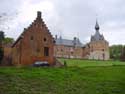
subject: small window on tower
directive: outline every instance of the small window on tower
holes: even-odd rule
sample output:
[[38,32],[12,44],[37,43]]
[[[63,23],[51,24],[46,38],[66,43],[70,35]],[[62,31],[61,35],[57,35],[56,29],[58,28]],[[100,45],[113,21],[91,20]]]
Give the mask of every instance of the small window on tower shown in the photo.
[[33,36],[32,35],[30,39],[33,40]]

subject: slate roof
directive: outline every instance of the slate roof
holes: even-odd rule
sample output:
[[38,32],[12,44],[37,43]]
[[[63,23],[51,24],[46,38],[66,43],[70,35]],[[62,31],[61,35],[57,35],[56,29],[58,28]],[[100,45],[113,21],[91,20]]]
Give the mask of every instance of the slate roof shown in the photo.
[[56,39],[55,40],[55,44],[58,45],[73,46],[79,47],[83,47],[83,45],[79,40],[78,38],[77,38],[73,40],[63,39],[61,37]]
[[92,36],[91,37],[91,41],[94,41],[105,40],[103,35],[101,33],[100,35],[99,28],[100,28],[98,22],[96,20],[96,24],[95,27],[96,33]]
[[94,41],[105,40],[103,35],[100,34],[99,31],[95,31],[97,32],[92,36],[91,37],[91,41]]

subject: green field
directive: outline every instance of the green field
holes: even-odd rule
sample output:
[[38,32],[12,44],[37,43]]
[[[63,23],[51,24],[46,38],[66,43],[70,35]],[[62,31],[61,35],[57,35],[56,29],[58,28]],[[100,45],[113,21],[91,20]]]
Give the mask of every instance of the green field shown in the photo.
[[[114,65],[113,60],[112,62],[113,66],[111,66],[108,62],[104,62],[109,65],[106,66],[105,64],[100,66],[99,62],[101,63],[103,61],[96,62],[97,61],[92,61],[84,60],[80,62],[76,62],[78,63],[80,67],[73,67],[74,65],[75,61],[73,60],[67,60],[71,62],[67,64],[72,66],[72,67],[54,68],[37,68],[27,67],[23,68],[9,67],[1,67],[0,70],[0,94],[125,94],[125,66],[119,66],[119,64]],[[119,61],[120,65],[122,64]],[[92,63],[93,64],[88,64],[88,63]],[[78,61],[80,60],[75,60]],[[81,63],[83,62],[84,64]]]
[[98,66],[119,66],[117,65],[121,66],[119,65],[125,65],[125,62],[115,61],[112,60],[108,61],[104,61],[90,60],[85,60],[71,59],[59,59],[59,62],[60,60],[63,64],[65,60],[67,64],[67,66],[68,66],[72,67],[71,66],[75,67],[73,66],[77,67],[75,66],[80,67],[85,67]]

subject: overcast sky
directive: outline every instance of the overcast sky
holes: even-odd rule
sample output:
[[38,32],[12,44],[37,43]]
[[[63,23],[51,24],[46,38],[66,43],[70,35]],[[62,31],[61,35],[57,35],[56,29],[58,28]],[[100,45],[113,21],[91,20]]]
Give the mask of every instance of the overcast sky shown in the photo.
[[109,41],[110,45],[115,44],[125,44],[125,1],[123,0],[0,0],[0,30],[4,30],[6,36],[15,38],[16,39],[20,34],[23,30],[24,28],[28,27],[31,22],[36,18],[36,12],[38,11],[42,11],[42,17],[53,35],[54,36],[57,34],[59,37],[60,35],[64,38],[71,39],[74,37],[79,37],[82,43],[86,43],[89,42],[90,38],[95,32],[94,26],[95,26],[96,19],[97,17],[100,27],[100,33],[103,34],[106,40]]

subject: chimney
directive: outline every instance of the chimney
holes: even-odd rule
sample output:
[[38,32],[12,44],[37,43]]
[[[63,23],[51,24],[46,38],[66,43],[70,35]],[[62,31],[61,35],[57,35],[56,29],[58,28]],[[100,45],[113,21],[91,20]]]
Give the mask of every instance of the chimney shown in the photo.
[[74,44],[74,48],[76,46],[77,38],[75,36],[73,42]]
[[37,14],[37,18],[40,19],[41,19],[41,11],[38,11]]
[[57,35],[55,35],[55,39],[57,39]]
[[74,41],[76,41],[76,39],[78,38],[74,37]]

